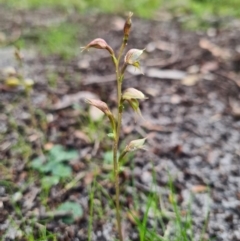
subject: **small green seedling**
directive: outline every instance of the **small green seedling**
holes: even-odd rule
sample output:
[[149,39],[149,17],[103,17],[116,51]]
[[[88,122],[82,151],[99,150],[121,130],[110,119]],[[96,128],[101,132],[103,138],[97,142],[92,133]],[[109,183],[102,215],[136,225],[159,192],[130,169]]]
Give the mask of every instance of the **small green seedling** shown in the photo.
[[[102,111],[108,118],[111,124],[112,131],[113,132],[107,135],[113,140],[112,152],[115,188],[116,194],[115,204],[116,208],[116,216],[118,228],[118,233],[120,241],[124,240],[122,232],[121,221],[121,212],[119,200],[120,191],[119,184],[119,179],[120,165],[122,160],[127,153],[134,151],[138,149],[144,149],[144,143],[146,138],[131,141],[124,149],[121,153],[119,150],[119,141],[121,130],[123,110],[124,110],[124,105],[127,104],[133,109],[133,111],[141,116],[141,112],[139,108],[139,100],[143,100],[146,99],[145,95],[140,91],[134,88],[129,88],[122,92],[122,85],[124,78],[124,74],[126,69],[128,65],[132,65],[136,68],[140,69],[140,65],[139,61],[140,57],[144,51],[144,49],[141,50],[133,48],[128,51],[125,56],[122,65],[120,64],[121,62],[124,50],[128,42],[130,31],[132,24],[131,18],[133,14],[130,12],[124,26],[123,31],[123,38],[121,46],[118,54],[116,55],[113,49],[109,46],[105,40],[100,38],[96,38],[83,48],[83,50],[87,50],[90,48],[102,49],[107,50],[111,57],[116,72],[117,92],[117,114],[115,117],[106,103],[100,100],[96,99],[87,99],[86,102],[91,105],[96,107]],[[118,157],[118,152],[120,154]]]
[[84,213],[82,207],[79,203],[73,202],[67,201],[69,202],[62,203],[59,207],[58,205],[57,211],[66,211],[72,214],[68,216],[62,218],[62,221],[67,224],[71,224],[74,223],[75,220],[78,219],[82,218]]
[[41,183],[44,188],[49,188],[54,185],[58,184],[61,178],[67,178],[72,176],[72,170],[70,166],[66,165],[66,162],[76,158],[78,157],[78,152],[75,150],[68,150],[64,149],[64,147],[60,145],[56,145],[47,153],[46,157],[38,157],[33,160],[31,164],[31,167],[36,170],[43,174],[49,174],[49,176],[46,176],[41,179]]

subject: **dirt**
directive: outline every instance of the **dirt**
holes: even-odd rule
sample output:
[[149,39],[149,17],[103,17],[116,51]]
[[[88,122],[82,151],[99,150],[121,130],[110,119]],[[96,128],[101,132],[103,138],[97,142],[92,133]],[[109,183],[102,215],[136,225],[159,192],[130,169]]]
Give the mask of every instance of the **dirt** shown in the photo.
[[[192,213],[194,240],[199,240],[204,224],[206,228],[204,235],[205,240],[240,241],[240,130],[240,68],[239,21],[232,22],[226,29],[211,29],[207,31],[191,32],[181,29],[179,21],[144,20],[134,17],[128,48],[146,48],[141,64],[145,76],[128,68],[123,88],[134,87],[144,92],[149,98],[140,104],[144,120],[138,119],[136,124],[131,110],[127,109],[123,119],[124,141],[148,135],[148,151],[138,151],[125,165],[125,169],[121,175],[122,197],[122,206],[132,209],[135,191],[146,194],[155,193],[164,205],[165,210],[172,212],[172,203],[170,198],[169,181],[171,176],[177,196],[177,201],[183,216],[190,207]],[[113,184],[103,179],[109,172],[101,162],[105,152],[110,148],[110,140],[98,141],[96,132],[91,138],[95,141],[90,141],[84,132],[88,123],[86,115],[87,106],[83,101],[85,94],[95,94],[112,107],[116,106],[114,72],[111,61],[106,52],[99,50],[94,50],[78,55],[78,57],[67,61],[56,56],[44,57],[39,54],[25,54],[24,65],[25,74],[36,82],[30,96],[34,110],[42,110],[46,119],[42,121],[40,111],[35,113],[37,124],[33,127],[29,113],[29,106],[22,88],[7,88],[2,81],[0,98],[1,118],[0,129],[1,133],[0,156],[2,161],[0,173],[2,181],[9,181],[11,186],[0,185],[0,235],[6,234],[5,240],[26,240],[17,227],[24,232],[31,227],[27,217],[34,217],[32,222],[38,227],[41,223],[46,224],[47,230],[58,234],[58,240],[87,240],[89,201],[88,187],[93,181],[93,169],[98,168],[98,181],[110,195],[114,194]],[[41,202],[41,193],[39,181],[33,179],[34,173],[29,166],[29,162],[39,154],[39,145],[46,149],[48,143],[61,145],[79,150],[79,158],[70,164],[75,174],[87,173],[74,188],[62,192],[65,182],[51,188],[47,201],[47,207],[53,209],[62,202],[69,200],[79,202],[84,208],[84,217],[71,225],[65,225],[58,216],[54,220],[41,222],[39,217],[46,212],[46,208]],[[74,14],[70,17],[76,24],[84,22],[91,27],[88,34],[84,33],[84,40],[102,37],[115,49],[119,46],[122,36],[121,25],[124,19],[109,15],[78,16]],[[93,240],[113,240],[115,236],[114,211],[108,204],[104,209],[104,217],[93,222]],[[136,227],[127,216],[123,223],[125,236],[131,240],[139,240]],[[21,17],[19,28],[31,28],[23,13],[15,13]],[[52,87],[48,85],[48,72],[56,73],[56,86]],[[140,196],[141,210],[137,210],[142,216],[146,207],[145,195]],[[8,61],[0,61],[2,69],[10,65],[17,65],[10,56]],[[108,203],[106,196],[96,193],[96,206],[99,202]],[[169,227],[170,237],[175,233],[174,226],[168,219],[164,222]],[[102,136],[106,128],[108,120],[104,120],[99,129]],[[154,216],[149,215],[148,229],[154,225]],[[4,29],[5,24],[1,24],[2,31],[11,36],[11,28]],[[23,151],[26,143],[35,151]],[[157,234],[163,234],[160,223]],[[154,171],[156,175],[156,182],[152,184]],[[6,22],[7,16],[3,14],[1,18]],[[7,49],[2,49],[0,55],[6,53]],[[11,198],[16,199],[15,205],[12,204]],[[13,148],[17,142],[20,149]]]

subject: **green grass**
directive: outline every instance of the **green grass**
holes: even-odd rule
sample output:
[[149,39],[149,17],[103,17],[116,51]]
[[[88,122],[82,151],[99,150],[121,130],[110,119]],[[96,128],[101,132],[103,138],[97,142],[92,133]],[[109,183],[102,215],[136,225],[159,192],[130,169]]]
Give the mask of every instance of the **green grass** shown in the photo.
[[80,44],[78,40],[78,36],[81,31],[85,31],[79,26],[69,23],[62,23],[58,25],[45,28],[38,28],[34,29],[29,33],[22,36],[15,44],[17,46],[21,48],[26,49],[31,46],[36,48],[42,55],[47,56],[51,56],[58,55],[64,59],[68,59],[75,56],[80,53],[75,49],[79,49]]
[[76,49],[78,49],[78,44],[79,44],[77,40],[78,27],[75,25],[65,24],[61,24],[61,25],[54,27],[49,28],[45,30],[41,30],[39,33],[39,41],[38,46],[41,52],[46,55],[51,54],[59,54],[63,57],[65,58],[69,58],[70,56],[74,56],[76,52]]
[[85,12],[90,9],[94,9],[98,11],[105,12],[122,13],[125,11],[133,11],[137,15],[144,17],[151,18],[154,11],[159,9],[163,6],[169,6],[172,8],[178,8],[187,13],[192,13],[195,15],[199,16],[211,14],[234,16],[240,16],[240,0],[169,0],[171,1],[163,0],[116,0],[113,4],[109,4],[109,0],[104,0],[100,1],[96,0],[33,0],[0,0],[0,3],[3,3],[11,7],[25,9],[29,9],[47,7],[58,8],[68,10],[77,9],[78,11]]
[[165,7],[167,9],[171,12],[176,16],[182,16],[186,17],[182,25],[187,29],[193,30],[200,29],[206,29],[210,27],[222,27],[227,23],[229,18],[240,18],[240,0],[174,0],[166,2]]
[[11,7],[23,9],[29,9],[40,8],[45,7],[58,8],[66,10],[71,10],[75,9],[81,12],[88,11],[90,8],[96,11],[107,12],[121,13],[121,14],[125,11],[134,11],[138,15],[144,17],[150,17],[154,10],[160,6],[162,0],[140,0],[136,1],[120,0],[114,1],[114,4],[110,4],[109,0],[104,0],[100,1],[96,0],[19,0],[0,0],[0,3],[3,3]]
[[[215,24],[211,19],[211,16],[221,16],[240,17],[240,0],[173,0],[169,1],[165,0],[118,0],[113,3],[115,4],[109,4],[109,0],[104,0],[100,1],[96,0],[0,0],[0,3],[12,8],[19,9],[54,8],[60,9],[69,13],[74,9],[81,13],[86,14],[91,11],[98,12],[121,14],[128,11],[133,11],[136,16],[147,18],[152,18],[155,12],[161,9],[161,8],[171,12],[173,15],[188,16],[183,24],[187,29],[205,29]],[[58,25],[55,25],[44,28],[38,27],[33,29],[28,33],[24,33],[20,39],[14,44],[26,49],[32,46],[38,50],[41,55],[50,56],[57,55],[64,59],[69,59],[76,56],[79,52],[75,50],[86,43],[79,43],[79,37],[88,34],[85,28],[76,24],[64,22]],[[224,25],[225,21],[223,19],[220,25]]]
[[[134,191],[132,192],[134,205],[133,210],[140,210],[144,206],[144,211],[142,216],[138,217],[133,215],[139,235],[139,241],[192,241],[196,240],[194,233],[193,226],[193,222],[194,218],[192,215],[192,207],[191,207],[194,196],[193,194],[190,200],[189,199],[188,206],[184,208],[180,207],[177,201],[177,195],[175,192],[173,181],[173,177],[169,176],[169,182],[167,187],[166,187],[169,193],[169,201],[168,210],[166,209],[164,204],[163,197],[154,191],[154,189],[157,185],[156,174],[153,166],[152,173],[153,179],[149,194],[138,192],[135,186],[134,177],[132,181]],[[207,225],[209,216],[208,212],[206,217],[204,217],[205,221],[199,231],[200,237],[199,241],[206,241],[205,236],[207,229]],[[153,221],[150,226],[150,220]],[[127,211],[131,213],[131,210],[127,210]],[[159,234],[160,229],[162,233]]]
[[236,16],[240,17],[240,1],[236,0],[186,0],[186,9],[192,12],[198,16],[207,15],[227,16]]

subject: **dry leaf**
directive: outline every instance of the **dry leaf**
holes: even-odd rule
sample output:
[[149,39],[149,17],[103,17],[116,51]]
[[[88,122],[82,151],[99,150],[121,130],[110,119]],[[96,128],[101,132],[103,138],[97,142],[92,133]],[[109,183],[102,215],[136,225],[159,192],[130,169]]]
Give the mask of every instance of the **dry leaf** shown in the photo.
[[141,126],[147,129],[147,130],[154,131],[163,131],[164,129],[164,127],[156,123],[154,123],[149,121],[145,121],[141,123]]
[[85,175],[84,179],[84,183],[86,186],[90,185],[93,181],[94,177],[94,173],[93,172],[89,172]]
[[208,189],[208,187],[204,185],[196,185],[192,187],[191,190],[191,191],[195,193],[199,193],[206,192]]
[[199,75],[195,74],[197,75],[189,75],[184,78],[181,80],[181,84],[187,86],[194,86],[200,79],[200,75]]
[[205,63],[204,63],[201,68],[201,72],[204,73],[206,73],[217,70],[219,67],[219,66],[218,62],[214,61],[209,61]]
[[232,98],[229,99],[229,104],[231,108],[232,114],[235,118],[239,119],[240,117],[240,104],[237,102],[239,101],[237,101]]
[[49,142],[44,145],[44,150],[49,151],[51,149],[53,149],[51,148],[55,145],[53,143]]
[[205,49],[209,51],[213,56],[221,58],[225,60],[227,60],[231,58],[231,54],[230,51],[224,48],[222,48],[213,43],[212,43],[207,39],[204,38],[199,41],[199,46],[203,49]]
[[185,71],[177,70],[160,70],[156,68],[151,68],[146,71],[145,75],[149,77],[163,79],[181,79],[185,78],[186,74],[186,72]]
[[136,224],[135,218],[136,219],[137,218],[138,220],[139,216],[139,213],[135,210],[131,210],[127,212],[127,217],[132,224]]
[[86,143],[90,143],[90,138],[83,132],[78,130],[74,132],[74,136],[79,139],[84,141]]

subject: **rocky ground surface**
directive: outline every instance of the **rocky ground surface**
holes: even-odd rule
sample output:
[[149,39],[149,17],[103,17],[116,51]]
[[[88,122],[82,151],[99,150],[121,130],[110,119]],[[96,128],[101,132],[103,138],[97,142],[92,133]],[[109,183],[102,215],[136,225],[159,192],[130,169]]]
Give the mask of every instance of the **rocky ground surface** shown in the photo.
[[[127,110],[123,120],[123,133],[122,138],[126,143],[135,138],[148,136],[147,145],[149,150],[136,152],[125,165],[121,177],[122,194],[121,203],[129,211],[133,206],[134,193],[142,193],[139,198],[141,208],[138,215],[143,215],[146,208],[146,194],[155,193],[161,200],[161,208],[172,213],[172,204],[169,195],[169,175],[173,181],[179,207],[183,214],[190,208],[192,215],[194,240],[198,240],[205,225],[204,240],[233,241],[240,241],[240,42],[240,22],[232,21],[227,28],[195,32],[182,30],[177,21],[157,20],[144,20],[134,17],[128,48],[146,48],[141,64],[144,75],[128,67],[122,88],[133,87],[139,89],[147,95],[148,99],[140,104],[144,119],[135,121],[131,110]],[[41,24],[46,26],[64,21],[72,21],[76,24],[86,24],[85,32],[75,37],[83,44],[97,37],[103,38],[116,50],[121,43],[124,18],[106,15],[71,16],[67,18],[57,14],[49,15],[42,10],[27,14],[23,12],[11,13],[1,10],[0,19],[0,29],[2,39],[6,38],[10,44],[0,49],[1,84],[0,89],[0,135],[0,158],[4,161],[0,165],[0,234],[7,240],[26,240],[24,234],[36,224],[36,231],[42,224],[46,224],[47,230],[59,234],[59,240],[86,240],[88,232],[89,190],[96,168],[98,173],[97,178],[102,187],[110,196],[114,194],[113,184],[104,178],[109,176],[109,165],[101,162],[112,143],[103,135],[108,129],[107,119],[95,124],[90,119],[100,119],[99,114],[95,110],[88,112],[88,107],[83,100],[87,97],[96,96],[105,101],[114,109],[116,97],[114,70],[107,52],[94,50],[80,54],[70,60],[64,60],[56,56],[43,57],[38,51],[26,46],[24,50],[24,65],[21,70],[25,76],[34,80],[34,86],[29,96],[21,86],[13,88],[6,85],[4,74],[11,66],[21,71],[14,58],[14,49],[11,44],[19,38]],[[53,185],[44,204],[41,198],[43,194],[39,180],[41,176],[31,168],[31,160],[56,144],[60,144],[67,148],[78,150],[78,156],[68,163],[73,172],[74,188],[65,188],[69,180]],[[103,209],[105,213],[101,219],[95,218],[93,224],[93,240],[113,240],[115,235],[114,212],[108,198],[99,191],[95,197],[95,206],[107,203]],[[83,207],[84,213],[82,218],[70,225],[64,224],[57,213],[52,220],[47,214],[63,201],[75,201]],[[126,215],[124,223],[124,234],[131,240],[140,240],[133,220]],[[170,234],[175,232],[173,223],[167,217],[163,220]],[[49,73],[53,73],[57,82],[53,85],[49,84]],[[154,216],[149,212],[148,227],[152,227]],[[163,236],[163,229],[159,223],[158,234]],[[94,131],[88,130],[88,125],[96,125]]]

